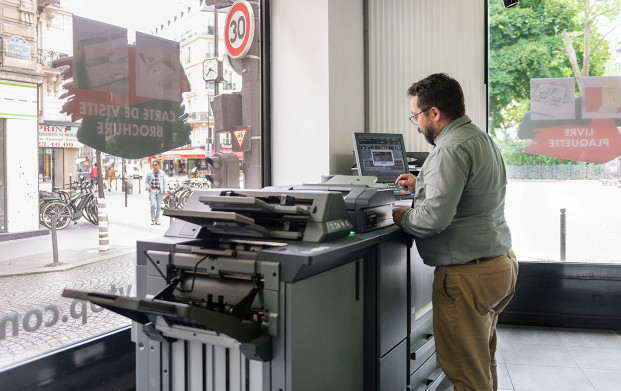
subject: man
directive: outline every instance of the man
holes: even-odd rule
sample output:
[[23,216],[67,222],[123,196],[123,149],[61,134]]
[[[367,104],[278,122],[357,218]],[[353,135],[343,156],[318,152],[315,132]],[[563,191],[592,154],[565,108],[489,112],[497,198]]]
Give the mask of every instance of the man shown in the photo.
[[396,209],[393,213],[394,222],[415,238],[418,250],[425,264],[435,267],[432,297],[434,330],[438,361],[457,391],[484,391],[497,389],[495,352],[496,348],[496,326],[498,315],[513,296],[518,267],[515,255],[511,249],[511,235],[504,216],[504,206],[507,180],[504,163],[500,151],[488,135],[475,126],[465,114],[464,95],[458,82],[445,74],[433,74],[408,88],[412,113],[409,118],[433,147],[417,178],[410,174],[401,174],[395,182],[403,189],[415,193],[412,208]]
[[155,159],[152,164],[152,170],[146,176],[145,183],[149,193],[150,206],[151,220],[152,220],[151,225],[160,225],[159,220],[161,209],[163,195],[166,190],[166,174],[159,169],[159,162]]
[[111,184],[113,180],[116,180],[116,172],[112,164],[109,164],[105,171],[105,179],[107,180],[108,184],[108,190],[111,191]]

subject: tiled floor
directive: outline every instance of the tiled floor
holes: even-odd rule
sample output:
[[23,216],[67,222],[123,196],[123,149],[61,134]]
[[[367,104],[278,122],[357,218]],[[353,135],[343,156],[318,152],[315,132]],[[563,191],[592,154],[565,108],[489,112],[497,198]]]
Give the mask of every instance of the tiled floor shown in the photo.
[[621,331],[530,327],[498,325],[498,351],[496,356],[498,364],[499,390],[510,391],[621,391]]

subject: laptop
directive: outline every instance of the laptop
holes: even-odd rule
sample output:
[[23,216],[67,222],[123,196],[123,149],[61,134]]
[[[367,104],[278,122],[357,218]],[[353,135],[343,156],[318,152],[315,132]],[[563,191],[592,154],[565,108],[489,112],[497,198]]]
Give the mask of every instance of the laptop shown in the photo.
[[377,178],[376,183],[385,184],[385,186],[391,188],[396,196],[400,196],[409,195],[410,193],[403,190],[394,183],[399,175],[410,172],[408,165],[407,157],[402,134],[378,133],[353,133],[354,151],[357,170],[359,176],[373,176]]

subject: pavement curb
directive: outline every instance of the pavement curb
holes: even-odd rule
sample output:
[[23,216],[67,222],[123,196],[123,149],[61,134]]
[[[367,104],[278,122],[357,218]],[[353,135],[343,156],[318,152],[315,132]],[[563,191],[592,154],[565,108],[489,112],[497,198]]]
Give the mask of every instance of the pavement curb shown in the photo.
[[[59,254],[59,259],[67,260],[65,262],[61,261],[56,265],[52,262],[45,264],[31,266],[27,268],[20,266],[18,270],[5,270],[14,264],[19,265],[23,259],[31,259],[40,256],[42,259],[49,258],[49,253],[42,253],[35,255],[11,260],[5,263],[0,262],[0,278],[46,273],[60,272],[76,268],[82,266],[104,261],[131,254],[135,254],[137,248],[124,247],[105,251],[106,252],[93,253],[92,256],[82,260],[74,260],[78,256],[83,257],[85,250],[77,251],[61,250]],[[75,258],[68,262],[69,258]]]

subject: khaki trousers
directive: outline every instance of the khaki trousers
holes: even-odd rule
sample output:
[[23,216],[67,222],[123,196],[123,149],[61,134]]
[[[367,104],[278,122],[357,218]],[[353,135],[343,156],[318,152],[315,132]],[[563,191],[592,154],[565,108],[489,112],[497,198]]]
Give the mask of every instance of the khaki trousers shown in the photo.
[[457,391],[482,391],[497,390],[497,382],[495,354],[497,341],[496,330],[498,315],[510,301],[514,293],[518,269],[518,264],[514,253],[511,251],[505,255],[481,262],[438,267],[435,269],[432,295],[434,331],[436,344],[437,358],[443,370]]

